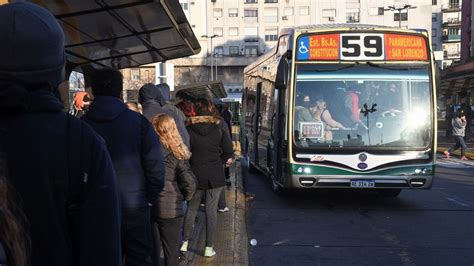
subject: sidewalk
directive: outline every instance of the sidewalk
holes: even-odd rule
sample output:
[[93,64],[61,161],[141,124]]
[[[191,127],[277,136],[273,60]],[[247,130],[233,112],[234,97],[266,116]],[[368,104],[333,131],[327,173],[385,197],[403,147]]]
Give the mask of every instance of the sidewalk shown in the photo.
[[[438,130],[438,143],[437,152],[443,154],[443,152],[449,149],[454,143],[454,142],[453,138],[447,138],[445,135],[445,130]],[[472,160],[474,160],[474,135],[471,134],[471,136],[467,138],[466,145],[467,145],[467,149],[465,153],[466,157],[467,157]],[[458,158],[460,157],[460,149],[459,149],[454,152],[451,155]]]
[[245,197],[243,185],[242,170],[240,161],[236,161],[231,167],[230,171],[232,186],[225,188],[227,206],[231,211],[224,213],[218,213],[218,217],[214,247],[216,254],[213,258],[207,258],[203,256],[205,245],[205,217],[202,207],[199,212],[188,251],[184,259],[180,265],[248,265],[248,242],[245,221]]

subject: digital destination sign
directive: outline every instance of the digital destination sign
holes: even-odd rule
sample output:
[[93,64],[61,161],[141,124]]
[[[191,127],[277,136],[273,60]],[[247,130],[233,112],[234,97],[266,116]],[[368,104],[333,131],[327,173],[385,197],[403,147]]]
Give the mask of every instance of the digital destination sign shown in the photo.
[[402,34],[362,33],[340,33],[335,34],[319,34],[303,36],[298,38],[297,49],[297,60],[330,60],[353,61],[368,60],[407,61],[426,61],[428,58],[428,52],[426,43],[426,39],[420,36]]

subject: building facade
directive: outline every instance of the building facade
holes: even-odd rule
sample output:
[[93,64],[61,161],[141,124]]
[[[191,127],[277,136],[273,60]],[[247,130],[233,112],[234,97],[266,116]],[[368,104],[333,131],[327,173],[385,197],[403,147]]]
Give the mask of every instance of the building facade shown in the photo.
[[[382,0],[378,1],[362,0],[179,0],[196,35],[199,39],[202,49],[200,54],[188,58],[172,60],[168,62],[174,64],[175,85],[185,85],[204,81],[221,80],[229,95],[241,93],[243,78],[242,74],[244,67],[253,62],[257,57],[270,50],[277,42],[279,33],[282,28],[306,25],[334,23],[351,23],[372,24],[407,28],[432,29],[433,0]],[[388,7],[392,6],[398,8],[411,4],[411,8],[398,11],[390,11]]]

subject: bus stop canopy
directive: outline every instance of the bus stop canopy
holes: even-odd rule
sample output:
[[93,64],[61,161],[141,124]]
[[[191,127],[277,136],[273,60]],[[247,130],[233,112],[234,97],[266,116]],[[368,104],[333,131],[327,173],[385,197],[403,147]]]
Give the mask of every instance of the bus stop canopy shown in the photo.
[[441,83],[439,86],[439,92],[443,94],[449,94],[455,92],[461,92],[471,90],[469,91],[474,91],[474,60],[472,60],[458,65],[452,66],[442,71],[441,76]]
[[213,100],[227,97],[227,94],[221,81],[209,81],[211,82],[206,82],[194,84],[179,86],[175,87],[175,96],[181,98],[186,98],[186,97],[194,99],[202,98],[206,98],[210,100]]
[[99,0],[95,1],[65,0],[33,0],[33,2],[46,8],[54,14],[64,31],[66,38],[67,69],[71,70],[78,66],[85,67],[89,66],[98,67],[109,67],[117,69],[126,68],[198,54],[201,48],[178,1],[174,0]]

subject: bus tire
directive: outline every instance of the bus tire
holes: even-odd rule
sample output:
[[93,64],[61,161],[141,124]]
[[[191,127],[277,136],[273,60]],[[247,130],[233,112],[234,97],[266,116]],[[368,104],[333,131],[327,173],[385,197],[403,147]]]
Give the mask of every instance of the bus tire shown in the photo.
[[392,198],[396,197],[401,193],[401,189],[383,189],[379,191],[379,195],[383,197]]

